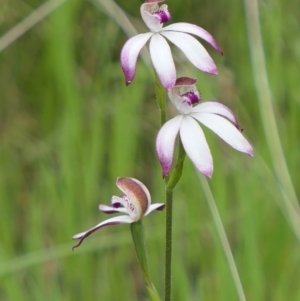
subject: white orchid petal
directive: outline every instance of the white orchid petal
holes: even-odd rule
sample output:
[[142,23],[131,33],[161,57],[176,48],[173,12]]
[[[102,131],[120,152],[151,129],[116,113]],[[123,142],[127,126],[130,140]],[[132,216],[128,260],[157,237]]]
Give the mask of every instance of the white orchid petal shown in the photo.
[[165,31],[161,31],[161,35],[165,36],[169,40],[179,48],[186,56],[194,66],[203,71],[212,74],[218,74],[217,68],[214,62],[204,47],[203,47],[198,40],[188,34],[179,32]]
[[149,46],[151,57],[152,62],[157,74],[161,81],[163,86],[168,90],[172,89],[174,87],[176,80],[176,71],[170,47],[164,38],[159,34],[154,34],[151,38]]
[[202,103],[193,107],[192,112],[193,113],[208,113],[217,114],[225,117],[235,124],[238,129],[242,129],[241,128],[238,123],[236,118],[232,111],[226,106],[221,103],[217,102],[206,102]]
[[139,34],[129,39],[124,45],[121,51],[120,59],[122,68],[123,71],[125,76],[126,84],[127,85],[131,83],[135,76],[137,59],[140,52],[143,47],[147,42],[152,35],[154,33],[148,32],[150,33]]
[[106,220],[102,222],[88,230],[84,232],[79,233],[73,236],[73,239],[80,239],[79,243],[74,246],[73,246],[72,250],[73,249],[77,247],[81,244],[83,240],[97,230],[101,228],[106,226],[120,224],[133,223],[134,221],[128,216],[117,216],[119,217],[114,217]]
[[201,38],[207,42],[216,50],[221,53],[222,53],[222,49],[220,48],[215,40],[211,34],[204,29],[196,25],[188,23],[181,22],[179,23],[175,23],[167,26],[163,28],[163,31],[172,31],[189,33],[197,36]]
[[156,204],[151,204],[146,213],[145,212],[145,216],[152,212],[152,211],[157,210],[163,210],[165,206],[165,204],[161,203],[154,203]]
[[161,166],[162,166],[163,176],[166,176],[169,172],[171,168],[173,160],[174,150],[174,146],[177,134],[178,134],[181,123],[183,117],[184,116],[180,115],[168,121],[163,125],[158,134],[156,140],[156,150]]
[[194,164],[198,170],[206,176],[211,177],[213,172],[213,161],[210,150],[203,132],[200,126],[193,118],[189,116],[185,116],[181,122],[180,133],[180,137],[184,148],[187,154]]
[[127,213],[127,210],[123,207],[116,208],[111,206],[104,205],[100,204],[102,205],[99,205],[99,210],[103,212],[104,213],[108,214],[117,213]]
[[210,129],[226,142],[230,145],[237,150],[248,154],[253,157],[253,148],[236,127],[230,122],[224,118],[220,116],[214,114],[204,113],[194,113],[191,115],[195,118],[200,122]]
[[94,232],[99,229],[105,226],[119,224],[128,223],[132,223],[133,221],[130,217],[126,215],[121,215],[123,216],[119,216],[111,218],[110,218],[100,223],[86,231],[79,233],[73,236],[73,239],[79,239],[83,237],[86,237]]

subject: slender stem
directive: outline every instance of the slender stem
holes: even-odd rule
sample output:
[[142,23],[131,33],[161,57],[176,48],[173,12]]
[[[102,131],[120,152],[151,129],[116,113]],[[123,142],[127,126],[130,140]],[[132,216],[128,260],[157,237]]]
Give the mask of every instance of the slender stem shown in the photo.
[[[172,209],[173,203],[173,188],[168,189],[167,185],[168,185],[169,176],[165,177],[165,182],[166,188],[165,186],[166,210],[166,229],[165,252],[165,301],[170,301],[171,297],[172,261],[172,215],[173,207]],[[156,97],[160,112],[160,119],[161,127],[165,123],[167,118],[166,113],[166,94],[165,90],[160,81],[156,73],[155,74],[155,89]]]
[[199,177],[208,205],[214,221],[217,232],[221,241],[222,246],[230,269],[237,293],[240,301],[246,301],[246,299],[241,282],[237,269],[225,231],[222,222],[211,191],[206,178],[199,174]]
[[[167,186],[169,177],[167,176],[165,179],[166,186],[165,190],[166,206],[166,230],[165,253],[165,301],[171,301],[171,274],[172,252],[172,209],[173,189],[168,189]],[[166,113],[166,92],[159,79],[155,71],[155,89],[156,97],[160,113],[160,121],[162,127],[165,122],[167,118]]]
[[172,170],[169,177],[166,181],[166,245],[165,256],[166,260],[165,265],[165,301],[171,301],[171,291],[172,269],[172,221],[173,207],[172,209],[173,201],[173,191],[175,187],[180,179],[182,174],[183,165],[186,153],[180,140],[179,143],[179,147],[177,160],[176,164]]
[[173,207],[172,209],[173,201],[173,190],[171,189],[166,189],[166,228],[165,261],[165,301],[170,301],[171,299],[171,290],[172,270],[172,221]]
[[[165,301],[171,301],[171,291],[172,269],[172,233],[173,195],[173,191],[179,180],[182,174],[183,165],[185,156],[185,151],[180,140],[177,147],[179,147],[177,161],[174,167],[168,176],[166,176],[165,180],[166,214],[166,233],[165,266]],[[162,85],[156,73],[155,75],[156,77],[155,86],[155,90],[157,101],[160,111],[160,115],[161,127],[166,121],[166,91]]]
[[142,222],[138,221],[131,224],[131,231],[134,244],[137,256],[143,275],[147,290],[149,296],[152,301],[160,301],[160,299],[156,290],[151,280],[148,265],[148,261],[146,248],[143,230]]
[[269,83],[265,60],[264,50],[262,41],[259,17],[259,9],[257,0],[244,0],[246,22],[248,33],[248,39],[254,79],[258,97],[262,121],[265,134],[272,160],[276,176],[280,184],[283,200],[290,223],[299,242],[300,240],[300,208],[297,197],[289,173],[286,163],[279,136],[272,102],[272,95]]

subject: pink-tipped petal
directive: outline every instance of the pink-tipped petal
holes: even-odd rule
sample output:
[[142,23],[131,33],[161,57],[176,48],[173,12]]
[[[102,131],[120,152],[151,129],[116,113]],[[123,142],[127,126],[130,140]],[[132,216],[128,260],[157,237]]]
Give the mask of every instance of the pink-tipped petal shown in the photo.
[[180,137],[184,148],[187,154],[194,164],[198,170],[206,176],[211,178],[213,171],[213,161],[210,150],[203,132],[199,124],[192,118],[188,116],[185,116],[182,121],[180,129]]
[[158,134],[156,140],[156,150],[161,166],[162,166],[163,176],[164,178],[168,174],[171,168],[173,160],[174,150],[174,146],[177,134],[178,134],[181,123],[183,117],[184,116],[180,115],[168,121],[163,125]]
[[160,211],[164,209],[165,208],[165,204],[161,203],[154,203],[156,204],[151,204],[146,213],[145,212],[145,216],[152,212],[152,211],[156,210]]
[[72,247],[73,251],[76,247],[80,246],[83,240],[97,230],[101,228],[106,226],[120,224],[129,223],[133,223],[134,221],[128,216],[117,216],[119,217],[114,217],[106,220],[100,223],[94,227],[84,232],[82,232],[73,236],[73,239],[80,239],[79,243]]
[[207,42],[216,50],[221,53],[223,53],[222,49],[220,48],[215,40],[211,34],[204,29],[196,25],[188,23],[181,22],[179,23],[175,23],[167,26],[162,29],[165,31],[172,31],[189,33],[197,36],[201,38]]
[[126,84],[127,85],[131,83],[135,76],[137,59],[140,52],[143,47],[147,42],[153,33],[149,32],[150,33],[139,34],[129,39],[124,45],[121,51],[120,59],[123,72],[125,76]]
[[226,142],[234,148],[239,151],[246,153],[251,156],[253,156],[253,148],[236,127],[230,122],[224,118],[220,116],[214,114],[204,113],[194,113],[190,115],[195,118],[200,122],[210,129]]
[[99,205],[99,210],[103,212],[104,213],[108,214],[117,213],[127,213],[126,209],[123,207],[115,207],[104,205]]
[[162,31],[160,34],[164,36],[179,48],[186,56],[194,66],[203,71],[212,74],[218,74],[217,68],[214,62],[206,50],[197,39],[188,34],[179,32],[167,31]]
[[176,80],[176,71],[170,47],[164,38],[159,34],[154,34],[151,38],[149,46],[151,57],[152,62],[157,74],[161,81],[163,86],[168,90],[172,89],[174,87]]
[[227,118],[228,119],[232,122],[233,122],[236,127],[240,130],[242,130],[242,129],[238,123],[236,118],[232,111],[226,106],[221,103],[217,102],[205,102],[193,107],[192,112],[193,113],[208,113],[217,114]]

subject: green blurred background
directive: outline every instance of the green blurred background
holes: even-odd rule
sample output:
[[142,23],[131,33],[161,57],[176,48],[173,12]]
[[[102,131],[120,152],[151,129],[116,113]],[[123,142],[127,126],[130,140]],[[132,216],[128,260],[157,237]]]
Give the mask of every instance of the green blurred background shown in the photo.
[[[71,237],[108,217],[98,211],[98,203],[108,204],[112,195],[119,194],[115,184],[116,176],[132,176],[144,182],[151,192],[153,202],[164,202],[164,185],[159,164],[155,154],[154,141],[159,128],[159,116],[154,93],[154,77],[145,52],[145,60],[139,59],[135,81],[126,88],[119,60],[120,49],[128,37],[128,25],[119,26],[116,21],[120,21],[111,1],[100,0],[86,1],[48,1],[48,3],[64,3],[17,39],[13,39],[0,53],[0,300],[148,300],[130,236],[129,226],[108,227],[98,231],[73,252]],[[280,179],[280,168],[276,171],[276,156],[272,158],[269,151],[277,148],[265,139],[275,134],[267,127],[263,128],[263,117],[273,113],[264,111],[256,91],[249,47],[253,47],[246,29],[246,17],[252,16],[242,1],[168,0],[173,22],[183,21],[200,25],[212,33],[225,53],[221,56],[203,42],[220,69],[217,77],[204,74],[194,68],[178,50],[174,49],[178,75],[198,77],[199,88],[204,100],[218,100],[229,106],[236,114],[245,134],[255,149],[255,157],[251,158],[232,149],[208,130],[204,129],[214,158],[214,174],[209,183],[225,228],[246,295],[248,300],[300,300],[300,275],[299,220],[287,178]],[[174,191],[173,300],[238,300],[234,283],[203,190],[201,179],[187,158],[185,162],[183,177]],[[262,37],[276,121],[286,161],[296,193],[300,193],[299,178],[300,159],[299,121],[300,69],[299,0],[266,0],[259,3]],[[149,216],[144,222],[151,273],[159,293],[163,296],[164,234],[164,212]],[[0,0],[0,49],[11,29],[44,3],[40,0]],[[123,9],[139,32],[146,32],[139,15],[140,1],[117,0],[117,4]]]

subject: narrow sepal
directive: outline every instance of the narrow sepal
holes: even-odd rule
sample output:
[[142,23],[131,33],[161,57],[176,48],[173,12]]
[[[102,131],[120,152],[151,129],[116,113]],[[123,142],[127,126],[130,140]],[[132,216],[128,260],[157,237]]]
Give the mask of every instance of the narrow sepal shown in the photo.
[[182,122],[180,129],[180,136],[182,143],[187,155],[192,161],[198,170],[206,176],[211,178],[213,171],[213,161],[210,150],[203,132],[201,128],[197,122],[192,118],[186,115]]
[[186,56],[194,66],[203,71],[212,74],[218,74],[217,68],[214,62],[206,50],[199,41],[190,35],[185,33],[168,31],[162,31],[160,34],[164,36],[179,48]]
[[135,222],[128,216],[117,216],[119,217],[114,217],[106,220],[102,222],[88,230],[84,232],[82,232],[73,236],[73,239],[80,239],[80,240],[77,244],[72,247],[72,251],[73,250],[79,246],[80,246],[83,240],[94,232],[103,227],[113,225],[119,224],[130,223]]
[[204,113],[195,113],[190,115],[199,121],[210,129],[231,146],[237,150],[248,154],[253,157],[253,148],[246,139],[236,127],[230,122],[224,118],[220,116],[214,114]]
[[139,34],[129,39],[124,45],[121,51],[120,59],[123,72],[125,76],[126,85],[129,85],[131,83],[135,76],[137,59],[140,52],[143,47],[147,42],[153,33],[149,32],[150,33]]
[[158,134],[156,140],[156,151],[162,168],[163,176],[164,178],[168,174],[172,166],[173,159],[174,153],[174,147],[177,134],[178,134],[181,123],[182,117],[184,116],[180,115],[168,121],[163,125]]
[[159,34],[154,34],[151,38],[149,46],[150,53],[152,62],[156,72],[161,81],[162,85],[168,90],[172,89],[174,87],[176,80],[176,71],[171,51],[170,47],[164,38]]
[[211,45],[214,49],[223,54],[222,50],[219,46],[216,41],[210,33],[204,29],[194,24],[187,23],[183,22],[178,22],[180,23],[175,23],[167,26],[162,29],[165,31],[172,31],[189,33],[197,36],[201,38]]

